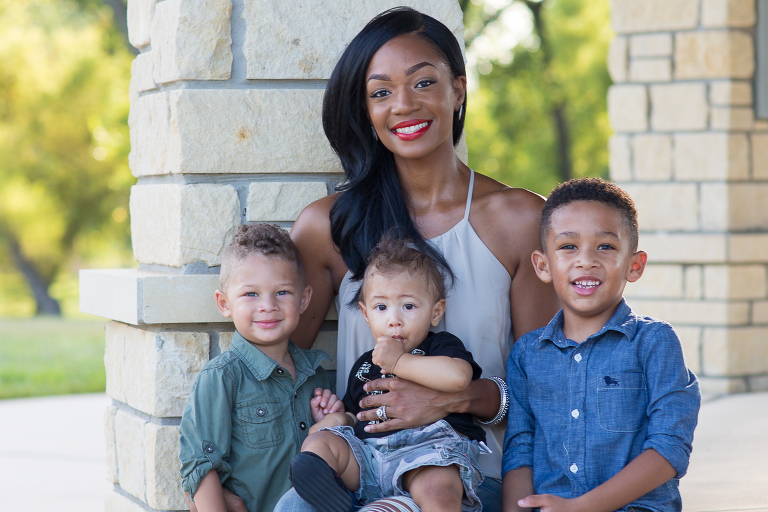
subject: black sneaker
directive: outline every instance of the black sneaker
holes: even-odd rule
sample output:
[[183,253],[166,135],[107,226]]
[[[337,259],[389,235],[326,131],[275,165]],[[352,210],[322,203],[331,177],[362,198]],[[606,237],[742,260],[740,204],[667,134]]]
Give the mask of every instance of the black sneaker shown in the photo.
[[352,499],[348,489],[339,475],[320,457],[316,454],[311,452],[301,452],[292,459],[290,470],[290,479],[296,491],[301,498],[321,512],[348,512],[352,505]]

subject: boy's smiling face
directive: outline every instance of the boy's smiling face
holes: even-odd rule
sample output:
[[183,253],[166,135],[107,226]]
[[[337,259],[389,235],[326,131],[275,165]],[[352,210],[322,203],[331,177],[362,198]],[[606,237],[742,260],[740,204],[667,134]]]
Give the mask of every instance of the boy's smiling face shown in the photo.
[[601,329],[610,318],[621,301],[626,282],[633,282],[640,278],[644,270],[647,257],[643,251],[632,252],[631,241],[620,211],[613,207],[597,201],[573,201],[553,211],[547,236],[545,252],[535,251],[531,257],[538,276],[544,282],[552,282],[563,306],[564,316],[564,334],[575,341],[580,342]]
[[235,327],[244,338],[274,359],[272,352],[278,353],[285,350],[290,335],[298,324],[300,315],[306,308],[311,297],[311,287],[302,284],[296,264],[277,258],[254,254],[238,262],[232,270],[231,275],[224,291],[216,290],[216,300],[218,308],[225,317],[232,317]]

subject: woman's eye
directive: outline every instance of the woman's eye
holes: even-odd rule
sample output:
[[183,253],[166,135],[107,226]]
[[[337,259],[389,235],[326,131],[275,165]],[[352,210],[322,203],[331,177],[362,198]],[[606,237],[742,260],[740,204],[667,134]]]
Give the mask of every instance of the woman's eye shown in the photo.
[[386,90],[377,90],[370,94],[371,99],[372,98],[382,98],[387,96],[391,93],[390,92]]
[[424,88],[429,86],[435,83],[437,81],[430,79],[423,79],[425,80],[421,80],[416,84],[416,88]]

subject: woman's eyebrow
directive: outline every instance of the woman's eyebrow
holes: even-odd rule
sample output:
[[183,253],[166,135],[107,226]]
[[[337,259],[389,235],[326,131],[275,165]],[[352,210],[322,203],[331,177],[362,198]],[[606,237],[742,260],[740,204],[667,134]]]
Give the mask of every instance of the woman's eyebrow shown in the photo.
[[[405,72],[405,77],[409,76],[425,66],[430,66],[435,67],[434,65],[428,62],[424,61],[408,68]],[[387,81],[391,81],[391,76],[384,74],[372,74],[367,81],[376,80]]]

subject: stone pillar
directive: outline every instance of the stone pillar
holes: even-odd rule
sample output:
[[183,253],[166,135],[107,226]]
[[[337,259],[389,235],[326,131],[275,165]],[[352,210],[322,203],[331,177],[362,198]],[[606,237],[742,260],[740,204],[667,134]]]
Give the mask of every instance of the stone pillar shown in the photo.
[[[218,313],[213,300],[222,252],[240,223],[274,221],[288,229],[304,205],[329,193],[343,178],[340,167],[323,134],[320,118],[323,90],[338,57],[352,37],[378,12],[405,3],[442,20],[463,41],[462,13],[455,0],[349,0],[296,2],[271,0],[127,0],[130,43],[141,50],[132,65],[130,126],[132,150],[129,164],[139,182],[132,188],[130,202],[132,243],[139,269],[83,270],[80,276],[81,311],[109,318],[106,331],[107,394],[114,400],[105,414],[109,478],[116,486],[107,501],[106,510],[125,512],[187,509],[180,486],[178,452],[178,427],[184,404],[199,371],[209,360],[228,348],[234,327]],[[335,355],[335,324],[332,312],[315,345]]]
[[616,133],[610,141],[610,176],[632,195],[638,205],[641,231],[640,245],[649,254],[649,265],[643,278],[627,288],[627,296],[639,312],[667,320],[675,326],[683,341],[689,366],[700,376],[703,390],[717,393],[768,389],[768,304],[766,268],[768,254],[768,121],[755,118],[753,101],[755,0],[612,0],[612,26],[617,34],[609,49],[609,70],[615,83],[608,92],[609,119]]

